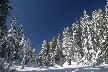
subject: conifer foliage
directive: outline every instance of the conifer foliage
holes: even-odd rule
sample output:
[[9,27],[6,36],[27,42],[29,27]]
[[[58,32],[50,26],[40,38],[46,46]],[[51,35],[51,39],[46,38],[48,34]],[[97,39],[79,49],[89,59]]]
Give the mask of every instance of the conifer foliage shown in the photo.
[[70,27],[64,28],[63,33],[62,39],[61,40],[59,35],[57,41],[54,37],[50,43],[50,45],[49,49],[48,54],[50,54],[50,58],[52,63],[55,65],[55,64],[59,64],[60,66],[60,62],[65,62],[67,61],[69,65],[70,65],[73,60],[73,62],[82,63],[84,65],[93,65],[97,64],[97,60],[98,58],[102,58],[106,64],[107,62],[108,64],[108,47],[107,49],[108,45],[108,0],[107,1],[107,5],[105,7],[105,15],[101,9],[96,10],[92,12],[91,20],[90,18],[89,14],[88,16],[86,10],[84,10],[83,14],[85,15],[80,17],[80,19],[79,23],[77,18],[76,23],[73,23],[71,28],[73,29],[71,30],[68,28]]
[[23,28],[23,27],[21,24],[19,28],[16,27],[17,17],[17,15],[15,15],[11,22],[11,26],[8,30],[7,24],[6,26],[7,18],[10,14],[11,15],[12,6],[9,5],[10,1],[11,0],[0,0],[0,59],[4,61],[1,61],[0,64],[0,69],[2,66],[2,71],[5,70],[7,72],[6,69],[9,69],[9,67],[14,66],[14,63],[19,62],[21,65],[21,69],[23,69],[25,65],[34,66],[33,64],[35,64],[35,68],[37,64],[35,48],[34,50],[32,50],[32,46],[29,39],[27,41],[24,35]]
[[76,21],[76,22],[72,24],[71,30],[69,27],[64,28],[62,37],[59,32],[58,35],[58,37],[53,37],[51,41],[44,40],[42,44],[42,47],[38,57],[35,50],[35,47],[33,50],[31,42],[29,38],[27,40],[26,38],[23,31],[23,27],[21,24],[18,29],[16,25],[17,23],[17,15],[15,15],[11,22],[11,25],[9,29],[6,24],[6,20],[9,15],[11,15],[12,6],[9,5],[10,1],[11,0],[0,0],[0,60],[4,60],[0,63],[0,69],[1,67],[4,71],[6,68],[4,64],[8,65],[7,68],[7,70],[10,66],[14,66],[16,62],[20,62],[21,68],[22,70],[24,67],[25,66],[35,66],[33,67],[40,66],[53,66],[58,65],[62,66],[65,62],[68,62],[68,66],[72,64],[72,62],[76,62],[78,64],[80,63],[84,65],[98,65],[98,58],[99,58],[103,59],[106,64],[108,63],[108,0],[107,0],[107,4],[105,7],[105,14],[101,9],[95,10],[92,13],[91,20],[90,17],[84,9],[83,15],[84,13],[84,15],[80,17],[80,21],[79,22],[77,18]]

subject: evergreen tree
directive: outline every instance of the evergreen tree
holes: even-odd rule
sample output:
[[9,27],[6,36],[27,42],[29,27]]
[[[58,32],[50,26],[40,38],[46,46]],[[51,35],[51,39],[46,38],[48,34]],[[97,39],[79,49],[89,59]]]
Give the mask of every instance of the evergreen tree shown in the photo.
[[64,28],[63,35],[63,37],[62,42],[63,40],[62,45],[63,49],[63,53],[65,56],[66,61],[69,63],[70,66],[72,60],[73,62],[74,60],[74,50],[72,36],[71,31],[68,26],[65,30]]
[[92,12],[92,21],[91,19],[92,27],[92,31],[94,34],[94,38],[95,44],[98,50],[100,48],[99,45],[100,47],[99,42],[99,27],[100,27],[97,21],[99,15],[98,14],[96,10]]
[[102,41],[103,33],[103,29],[101,28],[105,28],[104,18],[104,14],[103,14],[101,9],[99,9],[98,12],[96,10],[92,12],[92,18],[91,22],[92,28],[91,28],[93,33],[92,37],[93,43],[95,46],[96,57],[93,59],[95,59],[101,56],[103,52],[102,51]]
[[39,59],[40,61],[39,62],[40,66],[44,66],[48,65],[48,57],[49,49],[48,42],[45,40],[44,39],[42,46],[42,48],[39,55]]
[[26,47],[27,51],[26,56],[27,54],[26,59],[26,64],[28,64],[30,66],[32,62],[32,48],[31,47],[32,45],[29,38],[28,37],[27,44],[27,49]]
[[32,50],[32,55],[33,63],[36,68],[37,65],[37,58],[35,48]]
[[8,29],[6,23],[8,16],[11,14],[12,6],[9,5],[10,1],[11,0],[1,0],[0,3],[0,57],[4,58],[6,54],[5,53],[7,49],[6,47],[7,45],[7,33]]
[[107,1],[107,5],[105,7],[105,14],[103,22],[103,28],[102,26],[103,32],[103,42],[102,40],[101,45],[102,49],[101,47],[102,50],[105,63],[108,63],[108,0]]
[[81,58],[81,53],[82,55],[81,51],[82,53],[81,45],[81,41],[80,28],[78,23],[78,19],[75,24],[74,22],[72,25],[72,30],[73,34],[72,32],[73,36],[72,34],[73,42],[74,52],[74,56],[76,57],[74,57],[76,62],[78,62]]
[[26,56],[27,51],[26,47],[27,49],[27,45],[26,40],[24,34],[20,43],[22,47],[23,51],[23,58],[21,64],[21,69],[24,69],[24,66],[26,62],[26,58],[27,54]]
[[55,65],[55,61],[56,49],[57,41],[56,37],[53,37],[52,41],[50,42],[50,46],[49,53],[51,57],[51,61],[50,63],[53,67]]
[[62,43],[60,38],[60,36],[61,38],[60,33],[58,33],[58,37],[57,42],[55,53],[55,63],[59,65],[62,65],[63,63],[64,56],[62,52],[63,51],[62,48]]
[[92,56],[95,55],[95,46],[93,42],[93,36],[92,29],[92,25],[90,21],[88,14],[87,16],[85,9],[84,12],[84,18],[81,19],[82,31],[82,41],[83,39],[82,46],[83,48],[85,61],[88,61],[84,63],[88,65],[92,64]]
[[17,54],[18,50],[16,46],[17,37],[16,39],[17,35],[17,33],[16,24],[17,16],[15,16],[12,21],[11,27],[8,32],[8,36],[7,36],[9,43],[8,41],[9,46],[8,51],[8,55],[9,59],[14,60],[12,59],[17,59]]
[[22,60],[23,56],[23,52],[22,43],[21,42],[24,35],[23,32],[23,26],[21,24],[18,30],[18,37],[17,35],[18,43],[18,47],[19,45],[18,52],[18,57],[20,61]]
[[0,40],[4,35],[5,37],[8,30],[6,23],[7,20],[6,20],[9,15],[11,14],[12,6],[9,5],[10,1],[11,0],[0,0]]

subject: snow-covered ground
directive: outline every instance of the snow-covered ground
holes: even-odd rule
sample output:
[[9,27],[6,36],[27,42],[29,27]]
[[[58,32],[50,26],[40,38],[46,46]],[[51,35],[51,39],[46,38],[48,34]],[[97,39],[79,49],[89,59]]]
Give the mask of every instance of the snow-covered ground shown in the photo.
[[29,67],[25,67],[25,69],[20,70],[18,67],[15,72],[108,72],[108,66],[93,66],[89,67],[88,65],[88,67],[84,67],[74,66],[70,65],[72,66],[59,67],[55,67],[43,68],[35,68]]
[[62,66],[48,67],[35,67],[37,68],[31,67],[25,67],[24,69],[20,69],[20,66],[15,66],[16,71],[13,72],[108,72],[108,65],[102,66],[103,65],[99,66],[85,66],[77,65],[77,64],[73,62],[72,65],[67,65],[67,63],[63,63],[65,64],[61,67]]

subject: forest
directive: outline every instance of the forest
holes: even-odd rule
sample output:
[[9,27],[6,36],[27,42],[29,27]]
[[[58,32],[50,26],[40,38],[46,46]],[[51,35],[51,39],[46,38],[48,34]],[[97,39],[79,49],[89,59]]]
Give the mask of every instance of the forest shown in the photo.
[[25,66],[32,66],[36,67],[45,66],[53,66],[58,65],[62,66],[65,62],[68,62],[68,65],[71,65],[71,62],[82,63],[82,65],[97,65],[96,59],[97,60],[98,58],[102,58],[106,65],[107,63],[108,65],[108,0],[107,2],[107,6],[106,4],[105,9],[104,13],[101,9],[95,10],[92,12],[91,19],[89,15],[88,16],[86,12],[84,9],[83,16],[80,17],[80,20],[76,19],[75,23],[72,24],[71,29],[68,27],[64,28],[62,36],[59,32],[57,38],[54,36],[50,42],[46,40],[43,41],[40,53],[37,56],[35,49],[32,48],[32,45],[30,39],[25,37],[23,30],[23,26],[21,25],[17,28],[16,23],[17,25],[17,15],[14,16],[10,24],[11,28],[8,28],[7,23],[7,19],[11,14],[11,10],[14,8],[8,4],[12,1],[10,0],[0,0],[0,60],[2,60],[4,61],[0,63],[0,69],[8,69],[13,66],[14,66],[16,61],[20,63],[22,70],[24,67]]

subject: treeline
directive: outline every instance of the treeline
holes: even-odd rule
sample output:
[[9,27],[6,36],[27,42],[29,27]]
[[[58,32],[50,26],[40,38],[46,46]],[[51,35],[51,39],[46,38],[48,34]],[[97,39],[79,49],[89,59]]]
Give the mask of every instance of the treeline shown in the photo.
[[[55,37],[49,42],[46,40],[43,41],[42,48],[39,54],[39,56],[36,56],[35,49],[33,49],[31,44],[30,40],[25,38],[23,31],[23,27],[21,24],[19,28],[16,27],[17,15],[15,15],[11,23],[11,28],[8,29],[7,24],[6,26],[8,16],[11,15],[12,6],[9,5],[10,1],[11,0],[1,0],[0,3],[0,58],[5,58],[4,63],[5,61],[11,64],[11,66],[14,61],[18,61],[21,62],[21,68],[24,68],[24,65],[29,65],[29,66],[34,64],[36,66],[48,66],[63,65],[63,63],[68,62],[70,66],[71,64],[71,62],[81,63],[85,65],[93,65],[96,63],[96,59],[99,58],[103,58],[105,63],[108,63],[108,1],[107,4],[105,7],[105,13],[100,9],[96,10],[92,12],[92,17],[88,16],[85,10],[84,10],[83,14],[84,14],[83,18],[81,15],[79,22],[78,20],[78,18],[74,24],[73,22],[71,29],[68,27],[63,29],[63,36],[61,36],[58,32],[58,38]],[[0,65],[1,67],[3,64]]]
[[74,24],[73,22],[71,29],[68,28],[70,27],[64,28],[63,34],[62,38],[59,33],[58,38],[54,37],[51,42],[49,42],[46,40],[43,41],[42,48],[39,54],[39,58],[38,56],[39,61],[38,64],[44,66],[55,66],[56,64],[61,65],[65,62],[67,61],[70,65],[72,61],[77,63],[81,63],[85,65],[92,65],[96,64],[96,59],[99,58],[103,58],[104,62],[107,63],[108,63],[108,2],[107,0],[107,5],[105,7],[105,13],[100,9],[96,10],[92,12],[91,18],[91,20],[89,15],[87,15],[86,11],[83,12],[84,16],[81,16],[79,21],[78,22],[78,18]]
[[36,64],[36,55],[35,51],[36,53],[35,49],[32,48],[30,40],[25,38],[23,31],[23,27],[21,24],[19,28],[16,27],[17,15],[15,15],[11,22],[11,28],[8,28],[7,25],[7,19],[9,15],[10,17],[11,13],[12,8],[13,9],[11,5],[10,7],[9,3],[12,1],[8,0],[0,0],[0,59],[1,59],[5,60],[1,63],[0,62],[0,67],[1,69],[5,68],[5,65],[4,64],[8,63],[10,67],[11,65],[12,67],[13,62],[17,61],[21,62],[21,68],[24,68],[24,65]]

